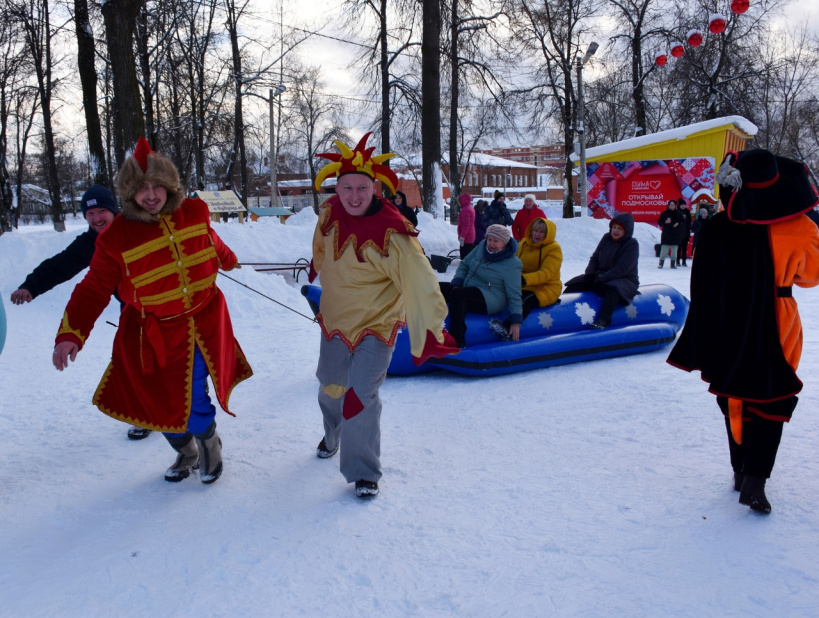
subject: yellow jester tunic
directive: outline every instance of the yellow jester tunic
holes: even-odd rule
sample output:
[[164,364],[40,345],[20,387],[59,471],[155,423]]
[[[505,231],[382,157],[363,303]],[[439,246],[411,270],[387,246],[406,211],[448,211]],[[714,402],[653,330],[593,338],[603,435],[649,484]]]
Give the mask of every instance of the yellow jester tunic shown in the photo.
[[96,320],[108,304],[115,289],[125,304],[114,341],[111,361],[94,395],[93,402],[102,412],[116,419],[162,432],[178,433],[185,432],[190,411],[194,350],[197,345],[207,365],[221,407],[228,412],[228,398],[234,386],[253,374],[234,336],[227,305],[215,282],[219,268],[230,270],[238,264],[236,256],[211,229],[207,205],[199,199],[186,199],[175,212],[161,215],[157,223],[136,222],[118,215],[98,239],[88,274],[76,287],[66,308],[55,342],[72,341],[82,348]]
[[443,329],[447,306],[440,292],[438,281],[416,238],[417,231],[386,199],[374,198],[382,203],[377,212],[363,216],[352,216],[346,212],[336,195],[322,204],[314,236],[311,280],[320,272],[322,292],[319,320],[326,340],[338,336],[352,352],[365,336],[375,336],[390,346],[394,345],[396,335],[403,326],[408,327],[412,355],[417,365],[430,356],[440,356],[459,351],[451,346],[452,339]]

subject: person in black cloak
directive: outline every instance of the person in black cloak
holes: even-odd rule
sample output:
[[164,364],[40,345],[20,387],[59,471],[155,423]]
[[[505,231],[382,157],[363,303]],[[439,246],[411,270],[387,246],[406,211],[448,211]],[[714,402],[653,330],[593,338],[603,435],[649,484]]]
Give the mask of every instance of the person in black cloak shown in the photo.
[[802,164],[759,148],[738,154],[729,151],[716,176],[725,210],[715,215],[701,230],[691,276],[691,304],[683,330],[667,362],[686,371],[699,370],[725,417],[735,490],[740,492],[739,502],[762,514],[772,511],[764,487],[772,472],[784,425],[792,416],[802,384],[796,374],[802,348],[802,328],[791,286],[810,287],[819,285],[819,230],[805,214],[819,201]]

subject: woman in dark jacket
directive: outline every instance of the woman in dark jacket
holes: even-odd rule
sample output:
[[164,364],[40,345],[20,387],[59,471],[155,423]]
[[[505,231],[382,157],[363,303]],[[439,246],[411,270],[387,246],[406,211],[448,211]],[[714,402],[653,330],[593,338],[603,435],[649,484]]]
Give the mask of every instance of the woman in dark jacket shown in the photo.
[[709,212],[707,208],[704,207],[699,209],[698,217],[697,217],[692,226],[693,236],[693,244],[692,248],[695,252],[699,238],[699,237],[703,227],[707,224],[710,219]]
[[494,194],[495,198],[486,209],[483,215],[483,222],[487,229],[490,225],[497,224],[507,226],[513,225],[513,219],[505,204],[505,195],[496,189]]
[[485,200],[478,200],[474,207],[476,212],[474,227],[475,225],[475,246],[483,240],[484,240],[487,226],[483,220],[483,215],[489,204]]
[[403,192],[397,191],[392,200],[392,202],[403,216],[416,228],[418,224],[417,217],[413,208],[408,206],[406,196]]
[[691,211],[687,206],[683,197],[679,201],[678,211],[682,217],[681,226],[681,236],[676,261],[676,266],[687,266],[687,254],[691,231]]
[[678,247],[681,241],[682,233],[682,218],[677,208],[677,202],[674,200],[669,200],[667,204],[667,209],[659,216],[658,223],[662,231],[661,236],[661,244],[659,260],[659,268],[663,268],[665,257],[670,253],[672,269],[676,268],[677,254]]
[[612,313],[618,304],[629,304],[638,293],[639,283],[638,272],[639,242],[633,238],[634,226],[633,216],[628,213],[617,213],[610,222],[610,232],[602,237],[589,262],[584,274],[567,281],[564,293],[593,291],[604,299],[597,317],[591,325],[592,329],[602,329],[610,326]]

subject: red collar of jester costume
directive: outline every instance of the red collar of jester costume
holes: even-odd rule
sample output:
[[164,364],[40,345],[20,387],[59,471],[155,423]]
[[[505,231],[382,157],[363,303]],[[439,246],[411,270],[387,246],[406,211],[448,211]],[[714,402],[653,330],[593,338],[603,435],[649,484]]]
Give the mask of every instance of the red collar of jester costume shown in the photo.
[[331,234],[335,228],[334,257],[336,261],[351,243],[359,262],[365,262],[362,256],[364,249],[371,246],[383,256],[388,256],[388,245],[391,234],[396,233],[417,237],[419,232],[400,214],[395,206],[386,199],[374,196],[373,203],[364,216],[351,216],[344,208],[339,197],[335,195],[328,200],[330,212],[324,223],[322,231],[325,236]]

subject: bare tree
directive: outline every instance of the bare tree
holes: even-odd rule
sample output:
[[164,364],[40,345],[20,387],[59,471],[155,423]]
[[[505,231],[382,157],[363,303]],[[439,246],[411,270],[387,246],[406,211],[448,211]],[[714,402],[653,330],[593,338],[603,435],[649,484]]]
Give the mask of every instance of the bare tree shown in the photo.
[[[415,25],[418,18],[418,3],[405,0],[392,1],[384,0],[350,0],[346,28],[357,33],[362,32],[362,9],[374,17],[375,25],[369,32],[365,27],[365,42],[361,44],[362,50],[354,62],[365,80],[369,81],[371,91],[377,93],[379,113],[372,126],[378,130],[382,152],[391,152],[394,147],[394,117],[399,106],[403,106],[404,123],[407,116],[417,116],[420,109],[419,86],[416,77],[418,73],[418,53],[422,42],[417,38]],[[406,70],[401,66],[404,59],[409,59],[412,69]],[[390,162],[386,160],[385,165],[389,166]],[[389,23],[390,18],[396,23]]]
[[55,61],[52,43],[56,36],[57,28],[52,26],[50,8],[48,0],[29,0],[13,4],[13,15],[23,32],[27,49],[32,61],[32,67],[36,80],[43,126],[43,137],[46,161],[46,181],[51,203],[51,216],[54,229],[59,232],[65,231],[65,224],[63,219],[60,186],[55,153],[53,121],[53,105],[55,91],[58,81],[54,76]]
[[[551,118],[557,121],[562,133],[562,143],[567,154],[573,150],[574,130],[577,115],[574,72],[576,56],[580,54],[584,40],[590,38],[588,26],[600,8],[595,0],[546,0],[537,4],[529,0],[518,0],[518,33],[526,50],[538,58],[538,83],[523,92],[532,94],[537,105],[533,112],[536,121],[547,123]],[[567,218],[574,217],[571,185],[567,184],[565,192],[563,216]],[[572,178],[573,164],[567,156],[565,167],[566,184]]]
[[[342,106],[337,98],[325,95],[323,91],[325,87],[318,68],[295,69],[292,87],[289,91],[293,112],[292,132],[303,145],[303,155],[312,183],[314,183],[318,172],[316,157],[317,153],[328,150],[333,139],[347,140],[347,136],[341,124]],[[318,195],[313,192],[314,211],[318,213],[319,204]]]
[[633,103],[633,121],[635,125],[634,136],[645,134],[647,125],[646,114],[645,83],[646,77],[658,66],[647,59],[645,46],[653,40],[664,40],[669,34],[661,22],[666,6],[658,6],[657,0],[608,0],[614,11],[616,21],[620,26],[617,33],[611,38],[616,44],[620,39],[626,40],[630,62],[631,92]]
[[[785,0],[761,0],[753,3],[747,13],[737,15],[731,12],[726,15],[727,26],[723,34],[707,36],[702,46],[687,51],[671,68],[669,77],[680,90],[673,112],[672,127],[733,114],[751,116],[754,96],[748,96],[754,90],[754,84],[767,69],[760,63],[759,50],[764,44],[767,33],[769,20]],[[709,15],[718,10],[718,0],[698,0],[695,10],[689,18],[689,23],[707,23]]]
[[[492,15],[475,15],[470,12],[472,6],[470,2],[463,3],[463,14],[458,0],[450,0],[450,21],[448,58],[450,71],[449,139],[450,199],[450,220],[453,224],[457,223],[462,179],[460,162],[464,153],[462,149],[465,144],[464,127],[461,121],[463,111],[460,107],[462,88],[462,84],[473,84],[474,89],[481,89],[492,103],[492,108],[499,113],[497,120],[501,123],[507,111],[505,102],[497,93],[502,92],[502,85],[497,77],[491,62],[484,60],[487,55],[483,45],[475,45],[474,38],[477,33],[485,31],[490,23],[502,16],[499,12]],[[476,140],[468,149],[464,168],[468,165],[468,154],[477,144]],[[482,99],[479,103],[489,103]]]
[[422,144],[422,198],[424,210],[431,212],[437,218],[444,216],[443,210],[441,180],[441,137],[440,126],[441,122],[440,103],[440,66],[441,12],[438,0],[423,0],[422,84],[422,115],[421,122]]
[[113,86],[112,117],[113,121],[114,151],[118,167],[124,162],[126,151],[133,148],[139,138],[145,135],[145,125],[134,57],[134,31],[142,0],[109,0],[102,4],[102,12],[105,23],[108,58],[111,67]]
[[[41,101],[35,88],[18,88],[14,95],[14,104],[16,111],[16,123],[15,142],[16,164],[15,184],[16,194],[19,200],[23,193],[22,189],[24,182],[27,157],[27,149],[35,120],[38,114]],[[19,213],[19,207],[15,213],[15,218]],[[16,228],[16,219],[13,223]]]
[[81,84],[87,139],[94,183],[107,187],[111,186],[110,178],[105,155],[97,99],[96,49],[94,37],[89,15],[87,0],[74,0],[74,21],[78,47],[77,64]]
[[225,0],[226,20],[225,24],[229,34],[232,62],[232,77],[234,85],[234,144],[231,158],[227,168],[226,179],[227,186],[232,186],[233,171],[238,162],[240,179],[239,195],[243,204],[247,205],[248,177],[244,119],[243,114],[243,102],[246,77],[243,71],[242,51],[239,44],[239,20],[247,8],[249,2],[246,0],[239,5],[235,0]]
[[23,83],[26,63],[22,52],[20,38],[15,36],[16,28],[11,21],[3,20],[0,24],[0,211],[0,234],[12,230],[14,197],[9,167],[9,136],[10,124],[14,124],[16,114],[21,111],[15,108],[15,98],[20,89],[28,89],[27,84]]
[[188,91],[187,96],[190,107],[188,123],[176,122],[180,126],[187,126],[192,134],[192,156],[194,160],[194,186],[199,190],[204,190],[206,179],[206,155],[217,119],[224,118],[222,110],[228,89],[223,75],[227,67],[226,63],[216,56],[214,48],[216,40],[214,29],[218,0],[206,0],[185,3],[179,17],[180,28],[175,31],[177,52],[181,58],[184,69],[178,77]]
[[760,131],[756,138],[757,144],[774,152],[802,160],[814,170],[819,162],[819,144],[813,135],[817,124],[813,119],[819,102],[819,39],[808,30],[807,24],[803,23],[795,28],[773,33],[766,41],[766,46],[760,50],[761,61],[769,68],[761,79],[757,80],[757,90],[760,101],[758,116],[753,119],[760,124]]

